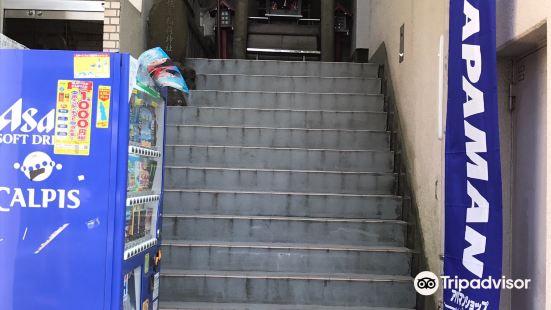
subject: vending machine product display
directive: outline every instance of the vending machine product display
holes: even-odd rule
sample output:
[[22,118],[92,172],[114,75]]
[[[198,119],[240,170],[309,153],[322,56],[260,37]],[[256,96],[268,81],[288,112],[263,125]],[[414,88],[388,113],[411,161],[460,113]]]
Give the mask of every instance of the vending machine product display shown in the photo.
[[109,310],[148,310],[157,308],[160,260],[160,228],[163,175],[163,161],[165,102],[164,89],[136,79],[138,63],[125,54],[58,51],[0,50],[0,267],[0,309],[7,310]]

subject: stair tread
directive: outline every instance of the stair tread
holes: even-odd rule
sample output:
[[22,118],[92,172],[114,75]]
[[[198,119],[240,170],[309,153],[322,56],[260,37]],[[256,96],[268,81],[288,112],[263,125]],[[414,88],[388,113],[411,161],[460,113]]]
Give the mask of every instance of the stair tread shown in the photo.
[[244,220],[259,220],[282,221],[294,221],[317,222],[327,222],[350,223],[380,223],[393,224],[406,225],[407,222],[399,220],[370,219],[339,218],[325,218],[303,217],[296,217],[274,216],[248,216],[226,215],[220,215],[200,214],[196,215],[163,213],[163,217],[168,218],[189,218],[212,219],[221,219]]
[[301,173],[324,174],[332,174],[361,175],[372,175],[376,176],[389,175],[397,175],[393,172],[381,172],[359,171],[342,171],[320,170],[311,170],[289,169],[278,169],[256,168],[231,168],[229,167],[197,166],[181,165],[183,166],[171,165],[166,165],[164,169],[179,169],[202,170],[215,170],[238,171],[248,171],[271,172],[278,172]]
[[375,77],[363,77],[343,76],[345,77],[339,76],[327,76],[305,75],[289,75],[267,74],[249,74],[219,73],[197,73],[197,76],[229,76],[233,77],[237,76],[256,77],[267,77],[290,78],[301,78],[324,79],[338,79],[345,80],[343,79],[365,80],[381,80],[381,78]]
[[388,252],[409,253],[413,252],[409,249],[404,247],[376,246],[364,246],[340,244],[329,244],[285,243],[255,242],[224,242],[208,241],[176,240],[164,240],[162,244],[169,246],[179,246],[202,247],[224,247],[247,248],[280,249],[312,250],[344,251],[354,251],[377,252]]
[[216,106],[212,107],[208,106],[195,106],[192,105],[188,106],[172,106],[168,109],[178,109],[183,110],[188,109],[211,110],[229,110],[242,111],[240,110],[249,111],[253,111],[288,112],[317,112],[336,113],[340,114],[349,113],[358,113],[371,114],[386,115],[386,112],[378,111],[352,110],[338,110],[316,109],[295,109],[261,108],[246,108],[240,107],[220,106]]
[[413,278],[409,276],[389,275],[358,274],[354,273],[334,273],[328,274],[306,273],[278,272],[248,271],[229,271],[207,270],[195,270],[173,269],[161,269],[161,275],[166,276],[208,277],[225,278],[245,278],[268,279],[282,279],[305,280],[312,280],[345,281],[372,282],[412,282]]
[[[281,90],[283,91],[264,90],[238,90],[216,89],[194,89],[189,91],[192,97],[194,93],[207,93],[230,94],[247,94],[286,95],[297,95],[320,96],[331,96],[335,95],[342,96],[347,96],[354,97],[352,96],[371,97],[383,97],[383,95],[376,93],[369,93],[347,92],[329,92],[325,93],[313,91],[289,91]],[[196,106],[195,104],[190,106]],[[331,111],[336,111],[334,110],[328,110]]]
[[165,188],[164,191],[167,192],[177,192],[200,193],[214,193],[237,194],[244,194],[267,195],[274,195],[297,196],[328,196],[351,197],[378,197],[385,198],[402,199],[402,196],[383,194],[358,194],[336,193],[326,193],[304,192],[279,192],[275,191],[271,192],[261,191],[244,191],[236,190],[214,189],[206,189],[184,188]]
[[347,92],[326,92],[304,91],[287,91],[255,90],[231,90],[209,89],[193,89],[195,90],[190,90],[191,94],[196,93],[202,92],[209,93],[224,93],[241,94],[245,93],[260,94],[277,94],[281,95],[294,94],[301,94],[308,95],[325,96],[335,95],[344,96],[351,96],[374,97],[383,97],[383,94],[373,93],[369,93]]
[[390,150],[391,133],[383,130],[360,130],[326,129],[288,128],[249,126],[225,126],[183,125],[168,125],[166,129],[168,143],[181,143],[215,145],[225,144],[230,145],[248,146],[318,148],[364,149]]
[[168,143],[164,145],[166,148],[171,147],[193,147],[216,148],[244,149],[252,149],[275,150],[286,150],[309,151],[316,151],[339,152],[347,152],[370,153],[380,153],[393,154],[394,152],[390,150],[382,150],[372,149],[374,150],[366,149],[346,149],[324,148],[310,148],[288,147],[275,147],[253,146],[217,145],[195,144],[172,144]]
[[160,310],[236,310],[335,310],[339,309],[348,310],[408,310],[405,308],[390,308],[376,307],[330,306],[306,305],[293,305],[271,304],[249,304],[227,303],[212,303],[190,302],[160,302]]
[[299,128],[295,128],[289,127],[291,128],[281,127],[271,127],[249,126],[239,126],[217,125],[200,125],[192,124],[194,125],[182,124],[167,124],[166,127],[191,127],[214,128],[225,128],[248,129],[259,129],[282,130],[291,130],[314,131],[332,131],[355,132],[368,132],[385,133],[389,133],[389,131],[385,130],[356,129],[331,129]]
[[[277,60],[257,60],[235,59],[226,60],[221,59],[199,58],[186,58],[186,61],[195,61],[218,62],[228,62],[251,63],[258,63],[262,62],[267,63],[293,63],[304,64],[304,61],[299,61]],[[345,62],[336,62],[320,61],[316,61],[316,63],[323,64],[347,65],[360,66],[380,66],[375,63],[367,63]]]
[[323,196],[331,196],[354,197],[377,197],[388,198],[401,199],[404,197],[400,196],[387,194],[358,194],[336,193],[329,193],[307,192],[280,192],[274,191],[270,192],[262,191],[244,191],[234,190],[212,189],[195,189],[181,188],[183,189],[175,188],[165,188],[164,191],[167,192],[188,192],[211,193],[229,193],[248,194],[271,195],[300,195]]

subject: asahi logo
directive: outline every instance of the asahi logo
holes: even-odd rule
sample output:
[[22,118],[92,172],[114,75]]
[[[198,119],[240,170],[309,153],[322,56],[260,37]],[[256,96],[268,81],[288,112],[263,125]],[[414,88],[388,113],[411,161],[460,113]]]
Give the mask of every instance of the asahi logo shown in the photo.
[[55,125],[55,109],[50,110],[45,114],[40,114],[38,109],[34,108],[23,109],[23,100],[19,99],[6,110],[0,113],[0,144],[23,144],[46,145],[53,145],[53,138],[51,134]]

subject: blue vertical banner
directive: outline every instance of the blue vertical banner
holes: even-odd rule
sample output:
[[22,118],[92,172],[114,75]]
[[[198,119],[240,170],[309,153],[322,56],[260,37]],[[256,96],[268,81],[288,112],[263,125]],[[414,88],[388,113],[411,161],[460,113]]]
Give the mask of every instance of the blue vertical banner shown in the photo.
[[[448,96],[447,121],[446,125],[445,190],[445,243],[444,282],[444,301],[445,309],[463,310],[468,309],[499,309],[502,262],[502,203],[499,136],[499,125],[497,99],[496,54],[496,8],[495,0],[450,0]],[[469,282],[475,286],[461,289],[458,284],[460,280]]]

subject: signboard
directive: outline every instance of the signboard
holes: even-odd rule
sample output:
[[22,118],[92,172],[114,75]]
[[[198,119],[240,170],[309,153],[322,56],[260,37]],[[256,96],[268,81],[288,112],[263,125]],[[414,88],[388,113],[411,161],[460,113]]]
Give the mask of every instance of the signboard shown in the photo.
[[[449,86],[446,132],[446,156],[445,251],[444,274],[451,279],[477,280],[481,281],[489,279],[500,280],[502,264],[502,204],[498,113],[497,104],[495,17],[495,1],[482,1],[466,0],[450,2],[449,72]],[[499,287],[490,286],[475,288],[471,287],[460,291],[453,287],[444,287],[444,309],[499,309],[500,293]]]
[[54,148],[54,154],[75,155],[89,155],[90,149],[91,118],[92,114],[92,100],[93,82],[60,80],[58,83],[58,89],[56,111]]

